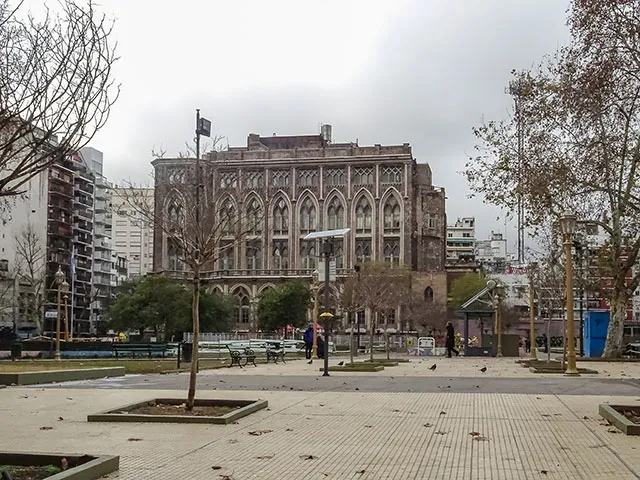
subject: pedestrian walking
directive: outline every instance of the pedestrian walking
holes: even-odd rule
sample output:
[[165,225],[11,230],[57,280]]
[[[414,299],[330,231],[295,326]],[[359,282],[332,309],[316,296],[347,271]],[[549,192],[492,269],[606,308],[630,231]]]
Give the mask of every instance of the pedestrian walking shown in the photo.
[[313,343],[313,338],[314,334],[313,329],[313,325],[309,324],[306,330],[303,335],[303,340],[305,344],[305,359],[311,359],[312,355]]
[[447,351],[447,357],[450,358],[452,357],[452,352],[459,356],[459,351],[455,347],[455,335],[454,328],[450,320],[446,325],[446,333],[445,344]]
[[322,337],[323,336],[318,336],[317,341],[317,356],[320,360],[324,358],[325,350],[325,343]]

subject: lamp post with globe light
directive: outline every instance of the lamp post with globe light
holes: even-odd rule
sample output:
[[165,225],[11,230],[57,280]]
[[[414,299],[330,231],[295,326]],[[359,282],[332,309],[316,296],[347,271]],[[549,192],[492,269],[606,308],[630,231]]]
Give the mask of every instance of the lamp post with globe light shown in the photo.
[[55,282],[57,286],[57,305],[56,328],[56,343],[55,360],[60,362],[61,358],[60,350],[61,320],[61,308],[62,294],[67,294],[69,290],[69,285],[64,274],[59,266],[57,271],[54,275]]
[[570,375],[575,376],[579,375],[576,364],[575,339],[574,312],[573,275],[573,261],[572,256],[573,238],[577,221],[576,216],[569,212],[565,212],[560,218],[559,222],[563,235],[563,243],[565,251],[565,269],[566,309],[568,346],[566,375]]

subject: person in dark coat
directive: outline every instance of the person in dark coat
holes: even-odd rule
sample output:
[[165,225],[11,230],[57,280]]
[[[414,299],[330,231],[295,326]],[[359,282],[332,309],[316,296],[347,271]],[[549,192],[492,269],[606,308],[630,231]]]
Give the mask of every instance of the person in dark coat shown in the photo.
[[306,330],[303,335],[303,340],[305,344],[305,359],[311,359],[312,355],[313,343],[313,336],[314,334],[313,329],[313,325],[309,324]]
[[447,351],[447,357],[450,358],[452,357],[452,351],[458,356],[459,352],[455,347],[455,335],[454,328],[451,322],[447,322],[446,327],[446,333],[445,344]]
[[324,358],[325,350],[325,343],[322,337],[323,336],[318,336],[317,339],[317,356],[320,360]]

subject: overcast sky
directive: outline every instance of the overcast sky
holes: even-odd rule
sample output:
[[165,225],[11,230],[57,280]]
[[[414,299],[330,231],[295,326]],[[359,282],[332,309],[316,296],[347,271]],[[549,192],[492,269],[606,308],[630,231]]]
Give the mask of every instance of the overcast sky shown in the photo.
[[[512,99],[504,93],[511,69],[529,67],[567,41],[566,10],[569,0],[436,0],[395,1],[348,0],[314,2],[295,0],[214,1],[100,0],[105,11],[116,19],[115,37],[121,58],[115,71],[122,86],[122,94],[106,127],[97,135],[92,145],[105,153],[106,174],[114,183],[129,177],[143,182],[150,171],[151,149],[162,147],[172,156],[193,136],[195,108],[212,121],[214,133],[226,136],[231,146],[245,146],[248,133],[292,135],[318,133],[320,123],[332,123],[335,141],[356,141],[361,145],[411,143],[417,161],[430,163],[435,184],[446,188],[449,223],[461,216],[477,216],[477,238],[487,238],[491,230],[504,231],[505,223],[498,210],[466,196],[470,193],[460,172],[475,146],[471,128],[486,119],[500,119],[509,113]],[[510,250],[515,250],[515,235],[509,231]]]

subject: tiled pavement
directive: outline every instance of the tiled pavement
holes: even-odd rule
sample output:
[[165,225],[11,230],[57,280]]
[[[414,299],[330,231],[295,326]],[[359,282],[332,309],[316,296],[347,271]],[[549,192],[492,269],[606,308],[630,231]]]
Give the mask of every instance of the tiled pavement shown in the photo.
[[[202,392],[201,397],[244,398],[267,398],[271,407],[240,420],[238,424],[223,426],[124,423],[86,423],[86,414],[154,396],[184,396],[184,391],[15,388],[0,390],[0,450],[47,451],[116,454],[121,456],[121,471],[108,477],[124,479],[220,479],[229,474],[234,479],[459,479],[640,479],[640,438],[610,432],[597,415],[598,404],[607,401],[624,401],[640,405],[640,397],[572,396],[504,394],[313,392]],[[260,429],[273,431],[260,436],[251,436],[248,432]],[[41,431],[40,426],[52,426],[52,430]]]

